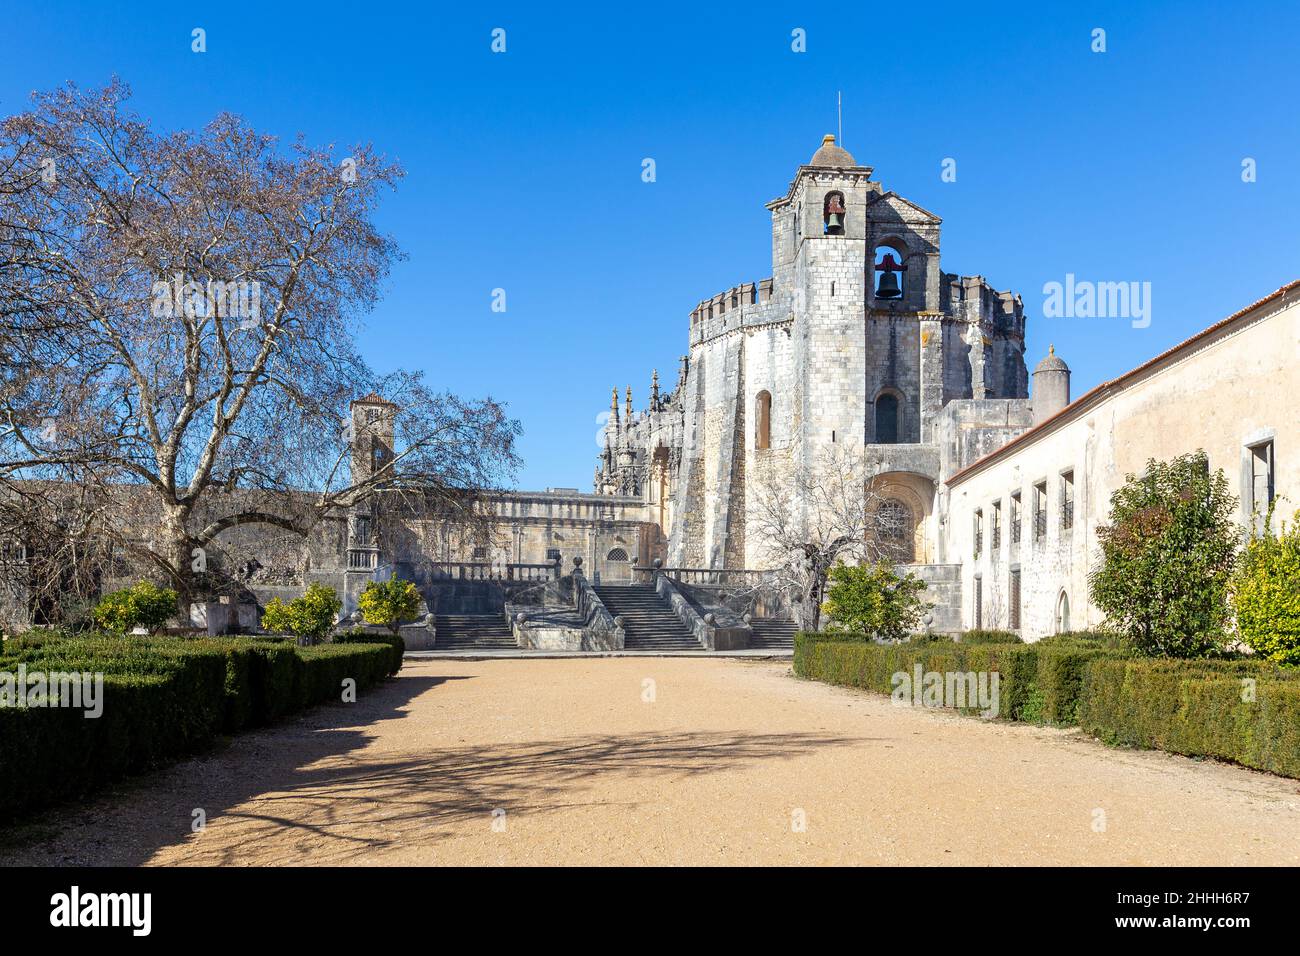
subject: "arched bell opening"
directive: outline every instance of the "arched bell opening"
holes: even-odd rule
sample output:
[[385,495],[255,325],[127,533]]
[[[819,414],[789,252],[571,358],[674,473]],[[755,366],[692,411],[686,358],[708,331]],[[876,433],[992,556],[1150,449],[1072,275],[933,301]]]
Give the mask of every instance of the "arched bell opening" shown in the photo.
[[826,195],[823,205],[824,235],[841,236],[845,234],[847,212],[843,194],[838,191],[832,191]]
[[903,299],[905,293],[906,251],[901,245],[892,241],[878,245],[874,251],[874,285],[873,289],[875,300],[896,301]]

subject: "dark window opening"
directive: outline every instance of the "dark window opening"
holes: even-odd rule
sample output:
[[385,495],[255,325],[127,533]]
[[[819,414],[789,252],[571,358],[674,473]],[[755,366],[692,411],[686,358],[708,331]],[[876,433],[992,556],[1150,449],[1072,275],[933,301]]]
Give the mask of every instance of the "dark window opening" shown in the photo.
[[882,394],[876,399],[875,418],[875,425],[876,443],[891,444],[899,442],[899,404],[897,396],[890,394]]

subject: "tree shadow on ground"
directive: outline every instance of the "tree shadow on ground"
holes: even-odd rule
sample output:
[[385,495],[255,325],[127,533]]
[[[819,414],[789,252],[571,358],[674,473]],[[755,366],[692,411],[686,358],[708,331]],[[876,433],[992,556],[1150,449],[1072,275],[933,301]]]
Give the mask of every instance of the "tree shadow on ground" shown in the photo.
[[[447,678],[402,677],[378,688],[347,711],[348,727],[338,729],[340,706],[320,708],[297,722],[244,735],[225,751],[189,761],[141,781],[141,785],[86,808],[83,818],[44,845],[27,847],[5,863],[133,865],[148,862],[160,849],[181,846],[185,863],[237,866],[255,856],[259,862],[330,864],[365,863],[368,855],[389,847],[432,844],[450,835],[451,825],[477,819],[487,831],[497,810],[513,815],[551,813],[593,804],[587,793],[603,774],[671,781],[733,770],[759,762],[791,759],[822,748],[860,742],[860,738],[808,733],[687,732],[581,736],[551,740],[440,747],[420,757],[386,755],[384,746],[365,749],[371,738],[362,725],[405,717],[403,706]],[[192,810],[205,811],[209,830],[195,835],[191,830]]]

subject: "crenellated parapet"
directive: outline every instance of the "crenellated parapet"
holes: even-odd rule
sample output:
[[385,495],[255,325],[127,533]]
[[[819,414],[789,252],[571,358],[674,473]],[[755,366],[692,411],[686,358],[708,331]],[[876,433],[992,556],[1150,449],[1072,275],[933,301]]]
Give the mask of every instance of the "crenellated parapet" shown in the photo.
[[755,283],[747,283],[733,287],[708,299],[702,300],[690,314],[690,345],[695,346],[727,334],[734,334],[742,329],[766,325],[789,317],[791,303],[782,301],[775,295],[773,279],[767,278]]
[[943,277],[941,303],[942,310],[954,317],[989,332],[1023,341],[1025,326],[1023,302],[1019,294],[997,290],[982,276],[959,276],[945,273]]

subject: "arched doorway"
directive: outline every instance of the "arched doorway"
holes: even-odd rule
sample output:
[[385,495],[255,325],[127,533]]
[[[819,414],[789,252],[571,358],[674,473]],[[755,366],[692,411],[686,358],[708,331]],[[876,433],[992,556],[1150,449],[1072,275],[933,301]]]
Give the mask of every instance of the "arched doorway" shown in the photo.
[[1070,609],[1068,595],[1063,589],[1058,598],[1055,619],[1055,628],[1054,633],[1059,634],[1070,632]]

